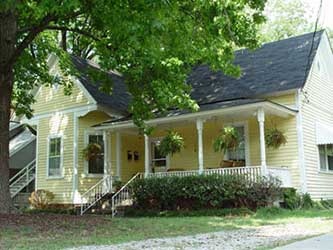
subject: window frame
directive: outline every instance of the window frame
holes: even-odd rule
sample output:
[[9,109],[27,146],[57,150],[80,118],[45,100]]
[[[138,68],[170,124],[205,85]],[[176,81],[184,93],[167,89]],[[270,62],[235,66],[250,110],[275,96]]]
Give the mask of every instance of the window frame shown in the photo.
[[[327,146],[331,144],[323,144],[321,145],[317,145],[318,155],[318,166],[319,172],[326,173],[333,173],[333,169],[329,169],[329,163],[328,159]],[[320,146],[324,146],[325,159],[326,169],[322,169],[321,167],[320,154]],[[333,145],[332,146],[333,148]]]
[[[53,135],[49,135],[47,139],[47,160],[46,158],[47,164],[47,174],[46,172],[47,179],[60,179],[64,178],[63,159],[64,150],[63,149],[64,145],[63,140],[63,135],[61,134],[51,134]],[[50,143],[52,139],[59,139],[60,137],[60,175],[50,176],[49,160],[50,154]]]
[[158,142],[156,141],[161,141],[163,138],[163,136],[159,137],[150,138],[150,146],[149,144],[150,150],[150,164],[151,170],[154,167],[153,164],[154,161],[160,161],[165,159],[166,165],[162,167],[162,166],[156,168],[164,168],[165,168],[166,172],[170,167],[170,155],[168,155],[164,158],[159,158],[157,159],[153,158],[153,151],[152,144]]
[[[244,133],[245,159],[245,166],[251,166],[250,159],[250,150],[249,133],[249,128],[248,121],[241,121],[237,122],[229,123],[224,123],[223,126],[241,127],[245,128],[244,129]],[[228,153],[227,153],[223,155],[224,160],[229,160],[228,157]]]
[[[86,147],[88,145],[89,141],[89,136],[94,135],[103,137],[104,149],[103,158],[103,162],[105,162],[105,140],[104,136],[103,131],[87,130],[86,130],[84,134],[84,147]],[[105,172],[105,166],[103,163],[103,173],[89,173],[89,161],[88,161],[84,159],[84,176],[90,178],[100,178],[104,176]]]

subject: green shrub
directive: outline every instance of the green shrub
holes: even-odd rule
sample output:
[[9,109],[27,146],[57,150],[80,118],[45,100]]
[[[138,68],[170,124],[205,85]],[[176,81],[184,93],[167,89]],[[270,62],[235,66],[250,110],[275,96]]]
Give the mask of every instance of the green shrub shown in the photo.
[[21,210],[25,213],[30,214],[61,214],[76,215],[77,213],[77,211],[73,208],[57,208],[49,207],[51,208],[37,209],[27,209]]
[[321,199],[320,201],[313,202],[313,207],[317,209],[333,209],[333,201],[331,200],[325,200]]
[[303,194],[298,194],[296,189],[294,188],[284,188],[283,190],[283,194],[284,208],[291,209],[309,209],[314,207],[315,205],[315,203],[311,198],[310,194],[307,193]]
[[304,209],[309,209],[314,207],[314,202],[311,198],[310,194],[306,193],[302,195],[301,198],[301,207]]
[[299,194],[298,194],[296,189],[294,188],[284,188],[283,191],[283,196],[284,208],[291,209],[296,209],[300,207],[301,202],[301,198]]
[[159,178],[138,179],[132,183],[135,206],[139,209],[162,211],[167,210],[190,210],[228,208],[235,208],[246,207],[254,210],[258,207],[270,205],[275,200],[281,196],[280,182],[275,178],[271,177],[267,178],[262,178],[256,182],[249,181],[246,176],[226,175],[200,175],[198,176],[176,177],[178,176]]

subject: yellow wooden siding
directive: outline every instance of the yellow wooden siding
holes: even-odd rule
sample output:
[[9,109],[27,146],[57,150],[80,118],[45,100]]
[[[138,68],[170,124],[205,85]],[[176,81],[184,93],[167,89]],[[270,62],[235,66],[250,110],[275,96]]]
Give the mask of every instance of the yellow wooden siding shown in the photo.
[[78,125],[78,168],[79,184],[78,189],[80,193],[84,193],[86,191],[98,181],[100,180],[100,177],[89,177],[85,168],[86,166],[86,161],[84,160],[82,152],[85,146],[85,138],[86,134],[85,132],[89,130],[92,131],[91,126],[98,124],[109,119],[109,116],[102,112],[98,111],[93,111],[84,116],[79,118]]
[[296,103],[296,99],[295,101],[296,95],[296,90],[295,93],[284,94],[276,96],[266,98],[274,102],[291,107],[295,107]]
[[83,92],[78,86],[74,85],[72,90],[72,94],[69,96],[65,95],[63,86],[59,86],[57,90],[51,87],[45,86],[41,86],[37,94],[36,98],[36,102],[31,106],[34,111],[34,115],[45,113],[54,112],[70,108],[72,108],[90,104],[88,99]]
[[[144,137],[141,135],[136,135],[134,136],[130,134],[122,134],[121,137],[122,146],[121,149],[121,179],[123,182],[128,180],[134,175],[139,172],[144,172]],[[127,157],[127,152],[129,151],[133,154],[134,151],[137,151],[139,156],[139,160],[135,161],[133,156],[130,161]],[[115,161],[116,157],[116,138],[113,134],[113,154],[112,156]],[[114,170],[116,167],[114,163]],[[116,163],[116,161],[113,162]]]
[[[73,151],[73,114],[71,113],[60,115],[54,115],[49,118],[40,119],[39,122],[37,137],[38,135],[38,149],[39,151],[37,155],[38,166],[37,175],[37,189],[45,189],[54,193],[55,195],[54,203],[72,203],[72,195]],[[62,133],[63,145],[63,159],[62,163],[63,169],[63,178],[57,179],[51,179],[47,177],[47,161],[48,137],[51,135],[57,135]]]
[[[278,149],[274,149],[266,147],[266,159],[268,167],[274,167],[287,166],[291,171],[292,185],[299,189],[299,179],[300,173],[299,169],[298,146],[297,132],[296,117],[283,118],[268,116],[267,115],[265,123],[265,129],[275,127],[284,132],[287,139],[287,144],[283,145]],[[260,152],[259,133],[259,129],[257,120],[253,118],[249,120],[250,156],[251,161],[251,165],[260,165]]]
[[321,76],[314,70],[311,75],[310,79],[306,85],[305,90],[307,93],[307,100],[305,100],[303,96],[302,107],[302,121],[304,136],[304,149],[306,173],[307,191],[311,194],[313,198],[318,199],[322,198],[327,199],[333,199],[333,173],[325,173],[319,172],[319,155],[318,148],[316,144],[315,123],[318,122],[332,126],[333,122],[332,104],[333,100],[333,82],[323,76]]

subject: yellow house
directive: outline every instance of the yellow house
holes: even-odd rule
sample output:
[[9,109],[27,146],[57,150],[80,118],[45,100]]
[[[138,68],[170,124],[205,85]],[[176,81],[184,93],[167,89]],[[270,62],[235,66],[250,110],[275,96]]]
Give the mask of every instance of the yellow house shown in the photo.
[[[48,189],[55,194],[55,203],[68,204],[91,204],[101,196],[110,191],[110,183],[117,178],[126,186],[126,182],[141,172],[144,177],[175,175],[183,176],[198,173],[230,173],[271,174],[280,178],[285,186],[295,187],[301,192],[308,192],[316,199],[322,198],[333,199],[333,56],[326,33],[320,30],[313,37],[313,33],[265,44],[256,51],[241,50],[236,52],[235,63],[242,67],[242,76],[238,79],[225,76],[222,72],[213,72],[205,65],[195,67],[187,81],[192,87],[192,98],[196,100],[200,107],[199,112],[174,111],[161,117],[146,122],[155,129],[149,136],[140,134],[126,108],[131,98],[127,91],[121,75],[115,72],[108,72],[114,83],[113,96],[98,91],[98,85],[91,82],[85,71],[90,67],[98,71],[98,66],[91,62],[73,57],[73,64],[82,73],[78,78],[73,78],[74,84],[72,95],[66,97],[61,86],[41,86],[36,95],[36,102],[33,106],[35,116],[27,122],[37,127],[37,147],[35,189]],[[222,127],[227,125],[235,127],[241,136],[241,144],[235,152],[228,152],[223,155],[214,151],[212,144]],[[181,152],[172,156],[159,154],[158,144],[169,129],[177,131],[184,138],[185,146]],[[266,147],[265,132],[273,126],[283,131],[287,139],[287,143],[276,149]],[[84,160],[83,149],[90,143],[98,143],[103,149],[94,160]],[[224,165],[235,160],[239,163],[237,167]],[[54,58],[53,74],[58,72],[56,59]]]

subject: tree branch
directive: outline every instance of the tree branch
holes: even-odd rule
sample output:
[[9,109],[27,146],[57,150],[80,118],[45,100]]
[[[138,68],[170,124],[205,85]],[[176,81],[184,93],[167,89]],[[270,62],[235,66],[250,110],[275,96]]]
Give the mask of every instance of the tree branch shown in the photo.
[[52,30],[64,31],[68,31],[76,33],[90,38],[96,41],[101,41],[101,39],[86,31],[76,28],[71,28],[64,26],[56,26],[48,25],[50,26],[46,26],[45,29]]
[[[29,32],[22,41],[17,46],[14,52],[11,57],[8,61],[6,68],[11,68],[15,63],[22,53],[31,43],[34,40],[38,34],[45,30],[45,29],[49,24],[51,22],[55,21],[59,19],[59,16],[54,15],[52,14],[48,14],[43,18],[42,18],[40,22],[36,26],[32,27],[29,29],[24,29],[23,32],[25,32],[29,31]],[[73,18],[83,13],[79,12],[73,12],[64,18],[64,19],[68,19]],[[18,33],[23,31],[19,30]]]
[[39,24],[30,30],[30,31],[23,40],[17,47],[16,49],[9,60],[7,64],[8,69],[9,68],[13,66],[24,50],[25,49],[28,47],[38,34],[44,30],[45,26],[47,26],[49,22],[50,22],[55,19],[55,16],[48,14],[41,20]]

